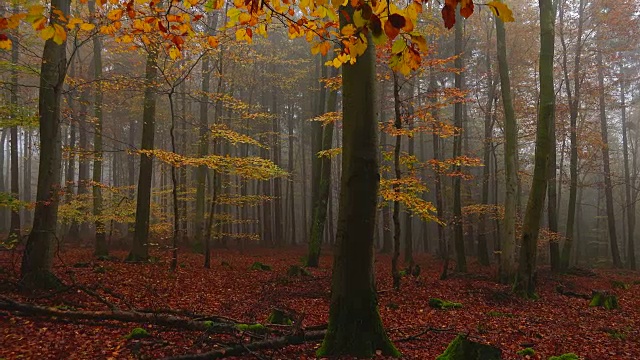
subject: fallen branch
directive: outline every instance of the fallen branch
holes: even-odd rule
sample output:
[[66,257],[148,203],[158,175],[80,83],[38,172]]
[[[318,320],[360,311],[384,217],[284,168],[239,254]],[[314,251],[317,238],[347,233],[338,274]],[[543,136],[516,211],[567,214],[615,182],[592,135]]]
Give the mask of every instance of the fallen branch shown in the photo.
[[278,349],[286,346],[299,344],[321,340],[325,337],[326,331],[310,331],[296,335],[291,335],[260,341],[240,344],[204,353],[194,354],[188,354],[165,358],[164,360],[194,360],[215,359],[219,359],[231,356],[240,356],[257,350],[266,349]]
[[236,332],[235,324],[223,323],[217,323],[206,321],[200,321],[190,320],[171,315],[136,312],[118,311],[65,311],[51,307],[47,307],[16,302],[4,296],[0,296],[0,309],[19,312],[26,315],[39,316],[56,317],[65,319],[88,320],[112,320],[125,322],[142,323],[148,323],[163,326],[188,330],[224,332]]
[[556,286],[556,291],[562,295],[570,297],[574,297],[588,300],[592,300],[590,295],[577,293],[566,289],[564,286],[560,285]]

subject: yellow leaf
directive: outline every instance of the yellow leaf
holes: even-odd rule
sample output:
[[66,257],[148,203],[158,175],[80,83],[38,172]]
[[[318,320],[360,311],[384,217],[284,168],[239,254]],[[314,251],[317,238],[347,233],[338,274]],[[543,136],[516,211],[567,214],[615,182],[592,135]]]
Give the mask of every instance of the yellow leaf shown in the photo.
[[41,16],[32,23],[32,25],[33,29],[37,31],[42,30],[46,27],[47,22],[47,18]]
[[239,23],[243,25],[249,23],[250,19],[251,21],[251,15],[248,13],[244,12],[240,14],[238,18]]
[[353,21],[355,25],[357,28],[361,28],[366,24],[366,20],[363,18],[362,14],[362,10],[355,10],[353,16]]
[[507,5],[499,1],[491,1],[485,5],[489,6],[493,13],[504,22],[511,22],[515,21],[512,12]]
[[91,23],[82,23],[80,26],[80,30],[85,31],[90,31],[94,29],[95,27],[95,25]]
[[109,20],[116,21],[120,20],[123,15],[123,10],[121,9],[113,9],[115,10],[111,10],[108,14],[107,17]]
[[12,47],[12,43],[10,39],[3,39],[5,40],[0,40],[0,49],[7,50],[11,50]]
[[26,14],[21,13],[19,14],[15,14],[11,16],[7,19],[7,26],[9,29],[13,29],[19,26],[20,20],[26,18]]
[[174,60],[179,57],[181,57],[181,54],[179,50],[175,47],[171,47],[169,50],[169,55],[172,60]]
[[53,37],[53,41],[59,45],[60,45],[66,40],[67,36],[65,29],[60,25],[56,24],[53,25],[55,33]]
[[351,36],[355,34],[357,30],[354,25],[350,24],[348,24],[343,27],[342,27],[341,31],[342,35],[347,36]]
[[73,30],[76,26],[76,25],[84,23],[82,22],[84,21],[78,18],[71,18],[68,22],[66,26],[69,30]]
[[217,37],[215,36],[209,36],[207,39],[207,41],[210,47],[214,48],[218,47],[219,43],[219,41]]
[[51,26],[49,26],[45,28],[39,34],[42,39],[46,41],[47,40],[51,39],[55,34],[55,29]]
[[28,14],[31,15],[41,15],[44,10],[44,7],[39,5],[37,5],[29,7],[29,11]]
[[425,52],[426,52],[428,48],[426,40],[423,36],[419,35],[417,36],[413,36],[412,34],[411,38],[412,42],[417,45],[420,51]]

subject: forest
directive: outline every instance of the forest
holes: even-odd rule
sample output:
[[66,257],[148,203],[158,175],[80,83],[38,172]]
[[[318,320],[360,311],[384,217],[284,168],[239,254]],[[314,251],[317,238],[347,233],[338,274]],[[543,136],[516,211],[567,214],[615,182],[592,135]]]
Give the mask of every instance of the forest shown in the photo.
[[640,352],[640,282],[636,203],[640,198],[640,4],[637,0],[490,0],[186,0],[0,0],[0,359],[274,359],[345,358],[469,360],[528,359],[572,360],[637,359]]

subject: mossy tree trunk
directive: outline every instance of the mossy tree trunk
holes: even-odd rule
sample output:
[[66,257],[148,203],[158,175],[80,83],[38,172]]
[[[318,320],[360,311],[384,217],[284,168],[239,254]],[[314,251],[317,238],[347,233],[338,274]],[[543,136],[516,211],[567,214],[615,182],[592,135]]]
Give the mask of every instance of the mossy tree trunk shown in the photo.
[[[343,161],[337,232],[337,246],[333,265],[332,288],[328,329],[322,345],[318,352],[318,356],[334,356],[347,355],[370,357],[380,350],[382,354],[396,356],[400,355],[386,334],[378,311],[376,290],[373,271],[375,218],[379,179],[377,128],[375,109],[375,51],[370,36],[368,48],[354,65],[347,64],[343,65]],[[349,4],[341,8],[340,15],[341,27],[347,23],[346,16],[352,17],[354,8]]]
[[[53,250],[56,238],[57,213],[59,201],[58,195],[61,189],[60,179],[61,175],[61,99],[67,67],[66,58],[66,41],[61,44],[56,44],[52,38],[45,42],[41,64],[38,112],[40,136],[40,158],[35,213],[33,227],[24,250],[21,267],[21,283],[24,287],[34,289],[46,289],[59,286],[60,282],[51,271]],[[70,8],[70,0],[52,0],[51,8],[68,16]],[[58,16],[52,13],[52,23],[62,23]]]
[[550,123],[553,119],[555,104],[554,79],[553,69],[555,34],[554,28],[555,22],[555,11],[551,0],[539,0],[540,16],[540,49],[539,72],[540,90],[534,164],[534,172],[523,224],[520,259],[516,281],[514,285],[514,291],[524,297],[535,297],[535,280],[537,249],[537,242],[547,189],[549,140],[550,142],[549,132]]
[[515,279],[516,267],[515,257],[516,235],[517,200],[517,125],[512,101],[509,68],[507,59],[506,34],[503,21],[496,16],[497,54],[504,113],[504,128],[505,148],[504,152],[505,174],[505,198],[504,205],[505,209],[504,228],[504,234],[500,248],[499,280],[504,283],[510,283]]
[[[136,218],[133,242],[131,251],[128,257],[128,261],[146,261],[149,256],[148,240],[149,234],[150,206],[152,171],[153,159],[148,155],[142,155],[140,161],[140,165],[138,181],[138,188],[136,208]],[[154,83],[157,75],[157,67],[156,63],[157,55],[157,48],[151,47],[148,54],[146,64],[144,102],[141,150],[154,150],[156,100],[156,95],[154,87]]]

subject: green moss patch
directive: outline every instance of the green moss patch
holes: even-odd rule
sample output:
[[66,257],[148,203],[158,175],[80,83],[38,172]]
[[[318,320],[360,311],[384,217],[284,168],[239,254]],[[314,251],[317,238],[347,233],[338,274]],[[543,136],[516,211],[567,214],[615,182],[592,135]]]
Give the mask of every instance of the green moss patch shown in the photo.
[[290,315],[285,311],[281,309],[273,309],[267,320],[267,323],[273,324],[284,325],[291,325],[293,321]]
[[272,269],[271,266],[264,264],[260,262],[254,262],[250,268],[250,270],[269,271],[273,270]]
[[142,328],[133,328],[129,334],[125,335],[125,338],[130,340],[133,339],[140,339],[150,337],[150,335],[147,330],[146,330]]
[[308,270],[303,267],[299,265],[292,265],[288,268],[287,272],[287,276],[291,277],[306,276],[311,276],[311,274]]
[[534,356],[535,354],[535,350],[531,348],[527,347],[527,348],[521,350],[517,352],[518,355],[523,356]]
[[614,280],[611,284],[613,288],[617,288],[621,289],[626,290],[630,288],[630,285],[625,283],[621,281]]
[[436,309],[440,309],[444,310],[449,309],[454,309],[461,308],[464,306],[460,303],[452,302],[445,300],[437,298],[430,298],[429,301],[429,306]]
[[435,359],[438,360],[502,360],[501,351],[499,348],[489,345],[475,342],[470,340],[464,335],[460,334],[452,341],[444,352]]
[[268,332],[268,330],[264,325],[257,323],[255,324],[238,324],[237,323],[236,328],[241,331],[245,331],[257,333],[264,333]]
[[516,316],[516,315],[511,313],[507,313],[496,311],[490,311],[486,313],[488,314],[486,315],[493,317],[503,317],[512,318]]
[[568,353],[557,356],[553,356],[548,359],[549,360],[579,360],[579,358],[576,354],[572,353]]
[[591,301],[589,305],[591,307],[602,307],[608,310],[617,309],[619,308],[619,305],[617,296],[606,292],[598,291],[593,291]]

